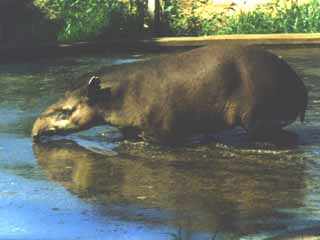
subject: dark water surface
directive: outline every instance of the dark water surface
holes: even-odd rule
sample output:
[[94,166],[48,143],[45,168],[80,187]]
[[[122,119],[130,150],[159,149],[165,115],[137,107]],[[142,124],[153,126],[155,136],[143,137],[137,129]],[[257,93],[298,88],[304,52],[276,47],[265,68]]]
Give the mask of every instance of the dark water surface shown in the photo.
[[320,233],[320,48],[272,49],[287,60],[303,78],[309,90],[310,99],[305,124],[296,123],[288,128],[300,135],[298,145],[277,148],[273,146],[249,144],[243,131],[237,130],[214,136],[214,141],[176,148],[163,147],[139,143],[116,141],[120,137],[117,129],[104,126],[63,138],[57,138],[39,145],[33,145],[29,136],[32,123],[38,114],[50,104],[63,95],[64,91],[77,85],[77,78],[83,74],[107,64],[116,64],[137,60],[136,56],[88,56],[47,61],[40,63],[0,65],[0,160],[0,239],[140,239],[188,239],[192,240],[231,239],[265,239],[318,225]]

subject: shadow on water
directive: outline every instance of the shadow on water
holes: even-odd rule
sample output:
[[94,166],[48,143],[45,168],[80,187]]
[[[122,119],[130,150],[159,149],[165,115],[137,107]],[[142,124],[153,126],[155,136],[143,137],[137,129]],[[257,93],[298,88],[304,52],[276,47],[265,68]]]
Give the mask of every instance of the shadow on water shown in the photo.
[[[103,155],[89,150],[70,140],[56,140],[33,145],[34,153],[39,163],[50,179],[61,184],[68,190],[84,199],[100,204],[102,211],[122,219],[140,221],[148,223],[167,224],[191,230],[213,232],[217,229],[221,232],[231,232],[240,236],[261,231],[280,230],[286,227],[292,218],[291,213],[278,211],[278,209],[295,209],[303,205],[305,183],[305,162],[298,156],[289,156],[280,151],[272,151],[261,154],[247,152],[237,149],[225,148],[210,144],[198,146],[181,148],[166,148],[139,143],[123,143],[113,150],[118,154]],[[169,213],[166,217],[148,213],[147,209],[160,209]],[[130,207],[138,207],[143,211],[129,211]],[[109,207],[122,204],[123,208]]]
[[[293,131],[287,130],[282,130],[275,134],[266,138],[257,139],[255,140],[251,139],[245,130],[239,127],[234,129],[221,132],[217,134],[213,134],[206,137],[197,142],[202,144],[211,143],[216,143],[224,145],[230,147],[243,148],[247,148],[265,150],[295,149],[298,148],[301,143],[301,137]],[[193,142],[191,145],[195,143]]]

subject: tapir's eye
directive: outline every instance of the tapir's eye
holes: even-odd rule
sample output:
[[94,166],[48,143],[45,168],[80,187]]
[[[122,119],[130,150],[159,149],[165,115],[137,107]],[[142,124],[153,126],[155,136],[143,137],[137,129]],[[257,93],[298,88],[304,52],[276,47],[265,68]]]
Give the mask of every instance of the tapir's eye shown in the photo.
[[63,108],[65,109],[61,109],[57,110],[55,114],[60,118],[63,119],[70,117],[70,115],[74,112],[75,108]]
[[61,111],[66,114],[71,114],[73,111],[74,113],[75,107],[72,108],[63,108]]

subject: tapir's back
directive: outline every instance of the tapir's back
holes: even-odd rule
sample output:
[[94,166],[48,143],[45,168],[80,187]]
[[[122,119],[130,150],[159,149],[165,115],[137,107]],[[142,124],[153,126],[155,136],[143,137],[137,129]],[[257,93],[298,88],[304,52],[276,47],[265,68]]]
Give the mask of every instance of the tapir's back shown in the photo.
[[279,111],[283,108],[293,106],[292,115],[296,114],[296,107],[304,112],[307,99],[306,90],[301,80],[287,63],[273,54],[262,49],[250,46],[241,46],[235,45],[225,46],[213,45],[177,54],[161,57],[148,61],[135,63],[125,66],[118,66],[119,70],[114,72],[112,79],[116,82],[124,82],[126,96],[123,112],[133,114],[137,112],[140,118],[144,107],[147,112],[151,108],[160,108],[168,114],[167,107],[171,111],[201,113],[208,115],[209,111],[219,116],[225,111],[225,105],[229,98],[233,98],[237,101],[242,101],[242,111],[249,111],[250,108],[268,103],[268,107],[272,105],[280,106]]

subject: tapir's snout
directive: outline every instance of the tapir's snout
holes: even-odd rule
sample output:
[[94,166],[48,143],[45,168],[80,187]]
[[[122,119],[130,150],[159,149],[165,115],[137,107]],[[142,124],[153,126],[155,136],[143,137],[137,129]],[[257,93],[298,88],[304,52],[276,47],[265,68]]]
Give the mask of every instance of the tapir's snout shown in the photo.
[[42,136],[51,136],[57,134],[57,129],[52,126],[50,126],[48,119],[40,117],[34,122],[34,124],[31,132],[31,136],[34,142],[39,142]]
[[82,125],[76,125],[72,120],[72,119],[65,120],[61,120],[54,118],[56,117],[48,116],[43,116],[45,117],[40,117],[35,121],[31,132],[31,136],[34,142],[40,142],[43,137],[47,137],[57,135],[63,136],[83,129],[87,128],[86,126]]
[[36,133],[34,134],[33,132],[31,135],[33,143],[34,141],[35,143],[40,142],[40,135]]
[[42,137],[57,135],[64,136],[78,131],[87,129],[94,126],[102,123],[102,119],[99,115],[97,108],[91,105],[86,101],[82,99],[78,99],[71,97],[63,100],[48,107],[48,109],[39,116],[35,121],[31,132],[31,136],[34,142],[40,141]]
[[38,142],[40,140],[41,134],[40,125],[42,124],[40,123],[41,121],[39,117],[34,123],[33,126],[31,133],[32,140],[35,142]]

